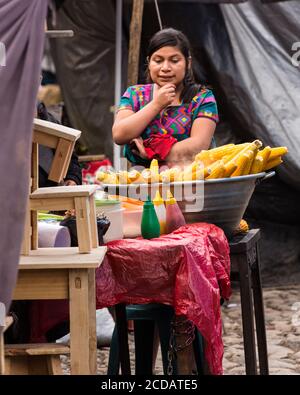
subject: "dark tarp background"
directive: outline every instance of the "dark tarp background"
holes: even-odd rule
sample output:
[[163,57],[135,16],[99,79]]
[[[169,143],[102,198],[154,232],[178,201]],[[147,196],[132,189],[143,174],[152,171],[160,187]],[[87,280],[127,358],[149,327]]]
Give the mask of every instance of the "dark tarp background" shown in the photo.
[[9,306],[16,279],[24,225],[25,213],[29,187],[29,169],[33,118],[38,87],[40,79],[40,64],[43,46],[44,28],[47,6],[47,0],[0,0],[0,42],[4,43],[6,50],[6,67],[0,67],[0,131],[1,135],[0,154],[0,206],[1,210],[0,231],[0,302],[5,304],[7,311]]
[[[300,110],[299,69],[291,64],[292,44],[300,39],[300,24],[297,19],[300,14],[300,2],[294,1],[269,4],[262,4],[260,0],[237,4],[202,4],[198,1],[182,1],[160,0],[159,5],[163,25],[181,29],[187,34],[194,50],[194,57],[201,80],[212,84],[218,101],[222,121],[217,132],[221,137],[222,129],[231,130],[229,140],[244,141],[253,138],[260,138],[264,144],[273,146],[287,145],[290,152],[285,158],[285,163],[280,167],[279,174],[288,184],[300,189],[299,141]],[[52,45],[58,77],[72,126],[83,131],[82,143],[89,147],[89,153],[105,153],[112,158],[111,137],[112,114],[110,110],[114,100],[114,88],[115,14],[114,2],[109,0],[99,2],[95,0],[65,0],[59,8],[55,17],[57,29],[74,29],[75,37],[71,39],[52,40]],[[154,1],[145,1],[141,48],[141,63],[140,82],[143,82],[145,54],[149,38],[159,29]],[[123,5],[124,50],[126,51],[131,13],[132,0],[124,0]],[[123,79],[126,84],[126,67],[123,67]]]
[[[237,4],[203,4],[199,1],[158,0],[163,26],[181,29],[190,39],[194,52],[194,67],[199,78],[203,82],[212,85],[218,104],[221,120],[215,134],[218,145],[230,142],[237,143],[259,138],[267,145],[286,145],[290,153],[284,157],[284,163],[278,168],[277,175],[257,187],[247,209],[246,216],[252,226],[262,227],[263,232],[262,265],[274,265],[274,259],[282,269],[281,262],[300,262],[299,234],[300,208],[297,202],[300,198],[300,163],[299,159],[300,119],[300,68],[292,65],[292,44],[300,41],[300,1],[265,2],[254,0]],[[112,148],[111,134],[112,116],[108,109],[114,104],[114,89],[115,13],[113,1],[79,0],[65,0],[56,15],[57,28],[74,29],[77,38],[61,40],[52,40],[58,75],[73,126],[82,130],[84,144],[89,145],[90,153],[105,153],[111,156]],[[145,0],[140,61],[139,82],[144,82],[145,59],[148,40],[159,28],[154,1]],[[124,67],[123,72],[124,90],[127,79],[126,55],[132,6],[132,0],[123,0]],[[276,253],[269,255],[270,249]]]

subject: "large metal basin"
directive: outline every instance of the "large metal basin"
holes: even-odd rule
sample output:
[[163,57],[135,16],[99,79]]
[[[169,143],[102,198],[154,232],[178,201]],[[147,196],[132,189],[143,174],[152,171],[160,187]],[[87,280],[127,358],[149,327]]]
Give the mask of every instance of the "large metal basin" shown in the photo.
[[227,237],[231,237],[234,231],[238,226],[245,212],[250,199],[257,184],[266,179],[273,176],[276,173],[274,171],[267,173],[263,172],[261,173],[229,178],[201,181],[172,182],[169,184],[156,183],[158,184],[124,185],[115,186],[109,185],[105,186],[109,194],[118,194],[144,200],[149,196],[153,199],[158,189],[165,199],[168,188],[176,198],[187,223],[203,222],[212,223],[223,229]]
[[223,229],[227,237],[231,237],[234,231],[238,226],[245,212],[250,199],[257,184],[258,183],[274,175],[275,171],[268,173],[260,173],[251,175],[228,178],[212,180],[208,180],[204,182],[204,195],[203,208],[201,211],[197,211],[186,209],[186,203],[184,200],[177,202],[181,208],[187,223],[202,222],[212,223]]

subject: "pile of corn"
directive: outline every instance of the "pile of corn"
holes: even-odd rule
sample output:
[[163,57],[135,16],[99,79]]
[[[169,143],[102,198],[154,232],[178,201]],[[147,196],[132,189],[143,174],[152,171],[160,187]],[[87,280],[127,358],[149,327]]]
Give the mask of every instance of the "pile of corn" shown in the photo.
[[279,147],[271,148],[267,145],[264,149],[260,140],[256,140],[250,143],[238,144],[229,144],[209,150],[203,150],[195,156],[194,161],[189,165],[183,168],[175,167],[162,171],[159,170],[159,165],[157,160],[153,159],[148,169],[145,169],[141,172],[133,169],[129,171],[121,171],[117,173],[112,173],[98,172],[97,177],[98,181],[108,184],[132,184],[165,182],[182,181],[202,180],[233,177],[259,173],[266,171],[277,166],[282,163],[282,156],[288,152],[287,147]]

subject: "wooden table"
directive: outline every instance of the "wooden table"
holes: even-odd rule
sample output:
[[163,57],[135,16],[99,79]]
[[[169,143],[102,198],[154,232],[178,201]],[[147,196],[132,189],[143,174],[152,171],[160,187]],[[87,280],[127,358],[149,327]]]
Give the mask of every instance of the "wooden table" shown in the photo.
[[70,348],[71,370],[71,374],[96,374],[96,365],[97,361],[96,316],[95,289],[95,270],[102,262],[106,252],[106,247],[99,247],[95,249],[89,254],[79,254],[77,246],[73,248],[44,248],[31,252],[30,256],[20,256],[18,278],[13,297],[14,300],[64,299],[69,299],[70,319]]

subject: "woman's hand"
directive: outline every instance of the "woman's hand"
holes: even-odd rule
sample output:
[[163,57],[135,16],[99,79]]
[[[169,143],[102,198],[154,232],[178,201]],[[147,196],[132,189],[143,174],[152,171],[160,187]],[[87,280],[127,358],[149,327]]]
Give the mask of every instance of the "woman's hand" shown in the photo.
[[154,93],[154,97],[153,101],[161,110],[163,109],[172,103],[176,95],[176,86],[173,84],[166,84],[160,88]]
[[136,155],[137,155],[144,159],[148,159],[143,142],[143,139],[140,137],[133,139],[130,144],[134,144],[136,148],[132,148],[132,152]]

